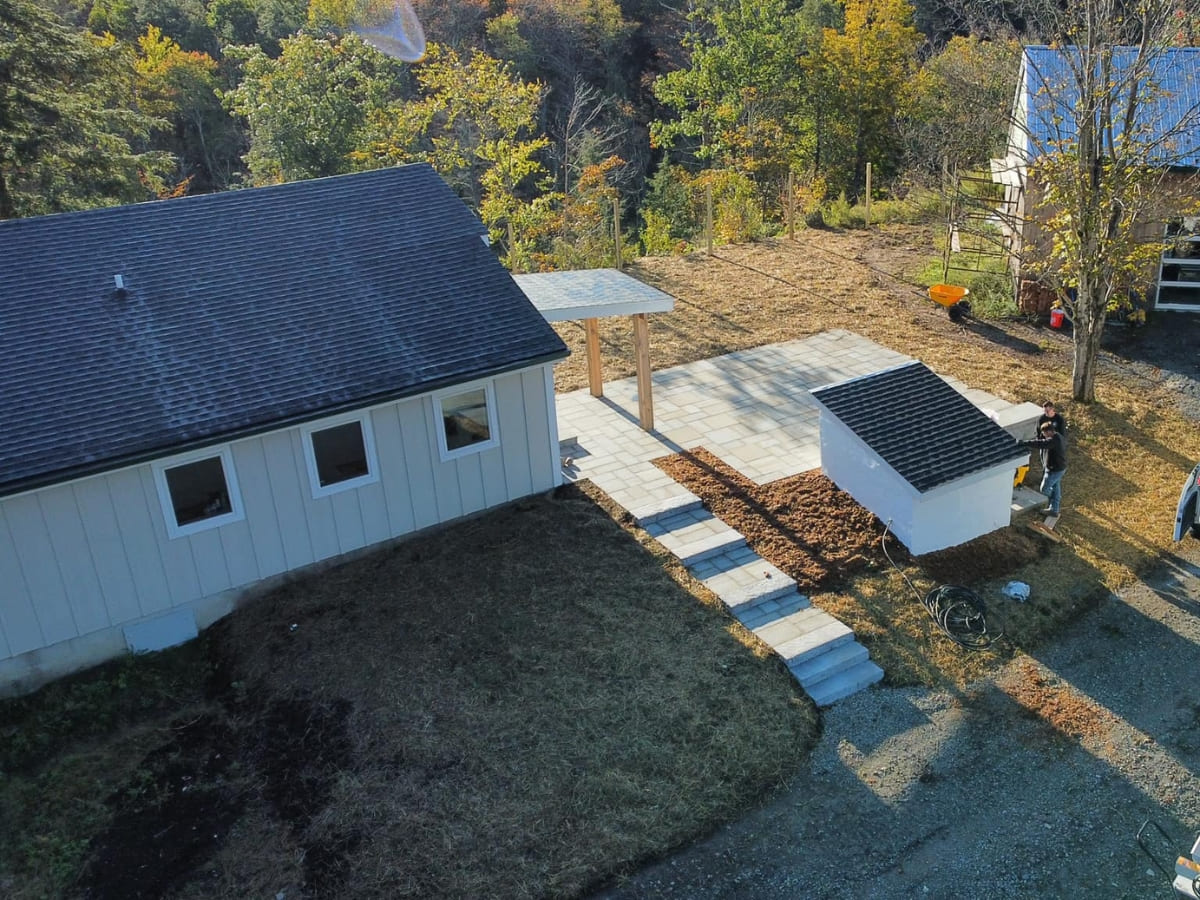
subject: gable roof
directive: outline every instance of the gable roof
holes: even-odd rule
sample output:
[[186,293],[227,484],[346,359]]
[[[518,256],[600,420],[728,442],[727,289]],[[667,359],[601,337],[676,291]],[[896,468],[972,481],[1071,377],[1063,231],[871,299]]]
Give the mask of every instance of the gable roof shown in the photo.
[[[288,184],[0,223],[0,495],[397,398],[564,357],[567,349],[484,243],[484,226],[429,166],[421,164]],[[115,275],[121,275],[125,291],[115,290]]]
[[[1138,138],[1139,143],[1150,144],[1166,135],[1172,138],[1160,147],[1152,148],[1151,157],[1173,166],[1200,167],[1200,47],[1169,47],[1155,49],[1139,61],[1148,71],[1139,86],[1143,93]],[[1024,47],[1018,91],[1019,113],[1024,116],[1023,150],[1026,159],[1033,160],[1055,144],[1075,139],[1075,107],[1079,94],[1070,61],[1079,57],[1078,49],[1072,47],[1059,49],[1040,45]],[[1112,59],[1114,68],[1120,74],[1139,64],[1138,47],[1114,47]]]
[[849,429],[921,494],[964,476],[1028,456],[1027,452],[1002,428],[923,363],[915,361],[813,390],[811,394],[820,405]]

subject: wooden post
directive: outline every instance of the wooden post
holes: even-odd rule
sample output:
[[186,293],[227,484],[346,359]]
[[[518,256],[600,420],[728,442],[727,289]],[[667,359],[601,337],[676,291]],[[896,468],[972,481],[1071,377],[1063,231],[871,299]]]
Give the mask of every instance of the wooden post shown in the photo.
[[614,232],[615,258],[615,267],[619,271],[623,268],[622,257],[621,230],[620,221],[620,204],[619,197],[613,197],[613,204]]
[[591,395],[598,398],[603,396],[598,319],[594,318],[589,318],[584,320],[586,341],[586,352],[589,388]]
[[787,222],[789,239],[794,240],[795,196],[794,179],[794,173],[789,170],[787,178]]
[[645,431],[653,431],[653,408],[647,318],[645,312],[633,315],[639,415],[639,423]]
[[515,252],[514,235],[514,231],[511,219],[507,223],[508,257],[510,272],[512,274],[518,274],[518,264]]
[[706,184],[706,240],[707,252],[710,256],[713,251],[713,222],[712,193],[711,184]]
[[866,190],[865,215],[866,225],[869,226],[871,219],[871,196],[872,174],[872,163],[866,162]]

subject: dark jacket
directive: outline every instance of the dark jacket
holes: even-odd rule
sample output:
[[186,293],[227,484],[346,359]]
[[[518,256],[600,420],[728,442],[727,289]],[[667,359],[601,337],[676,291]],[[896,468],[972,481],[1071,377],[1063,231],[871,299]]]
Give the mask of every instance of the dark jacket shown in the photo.
[[1040,449],[1045,451],[1045,465],[1047,470],[1052,472],[1066,469],[1066,441],[1063,434],[1056,432],[1049,437],[1023,441],[1019,442],[1021,446]]
[[1066,424],[1061,413],[1057,412],[1052,416],[1048,416],[1043,413],[1037,421],[1035,428],[1035,435],[1040,435],[1042,424],[1048,421],[1052,423],[1059,434],[1066,435]]

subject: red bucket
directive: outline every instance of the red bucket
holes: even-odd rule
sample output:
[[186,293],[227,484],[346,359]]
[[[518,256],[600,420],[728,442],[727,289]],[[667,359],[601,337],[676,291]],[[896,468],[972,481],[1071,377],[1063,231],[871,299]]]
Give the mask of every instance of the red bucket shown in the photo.
[[1055,308],[1050,310],[1049,317],[1049,324],[1051,328],[1058,329],[1062,327],[1065,316],[1064,310]]

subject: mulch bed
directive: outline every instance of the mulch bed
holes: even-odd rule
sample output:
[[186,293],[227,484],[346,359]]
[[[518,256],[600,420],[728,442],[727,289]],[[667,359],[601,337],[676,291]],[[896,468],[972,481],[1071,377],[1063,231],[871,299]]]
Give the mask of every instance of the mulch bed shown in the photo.
[[884,524],[817,469],[758,486],[702,447],[654,460],[654,464],[699,497],[712,514],[745,536],[750,548],[795,580],[800,591],[808,592],[835,590],[854,574],[891,566],[915,563],[932,581],[965,585],[1002,576],[1045,553],[1037,539],[1010,526],[955,547],[915,558],[890,534],[883,549]]

